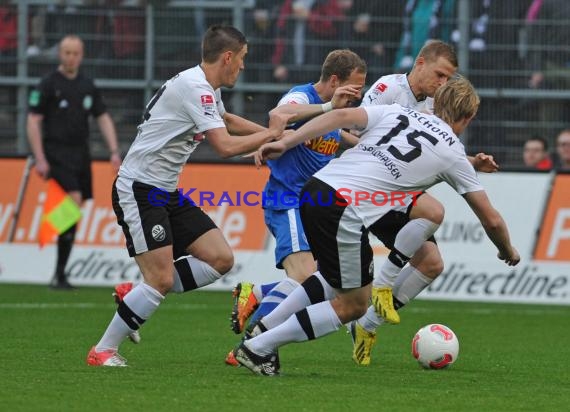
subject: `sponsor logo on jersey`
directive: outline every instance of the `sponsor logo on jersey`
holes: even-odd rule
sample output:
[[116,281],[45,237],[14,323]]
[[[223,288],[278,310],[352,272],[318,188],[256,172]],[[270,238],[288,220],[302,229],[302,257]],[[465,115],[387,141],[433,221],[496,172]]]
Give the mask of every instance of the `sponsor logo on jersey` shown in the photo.
[[324,135],[319,137],[305,142],[305,146],[311,150],[318,153],[326,155],[332,155],[336,153],[339,148],[340,144],[338,141],[333,138],[326,138]]

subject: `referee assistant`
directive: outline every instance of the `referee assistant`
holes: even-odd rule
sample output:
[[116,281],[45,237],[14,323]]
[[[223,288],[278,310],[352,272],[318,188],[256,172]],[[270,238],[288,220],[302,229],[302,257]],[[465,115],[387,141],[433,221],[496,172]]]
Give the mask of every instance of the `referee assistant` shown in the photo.
[[[28,137],[35,159],[36,172],[44,179],[53,178],[64,188],[78,205],[92,197],[91,159],[89,147],[89,115],[94,116],[111,153],[110,160],[116,171],[121,164],[121,159],[114,125],[98,90],[91,79],[84,77],[79,71],[83,56],[83,42],[78,36],[68,35],[61,40],[59,46],[59,65],[57,69],[43,78],[38,87],[32,91],[29,97],[29,112],[27,120],[27,129]],[[65,272],[65,268],[73,245],[76,229],[76,224],[58,237],[56,269],[50,287],[57,289],[72,289]]]

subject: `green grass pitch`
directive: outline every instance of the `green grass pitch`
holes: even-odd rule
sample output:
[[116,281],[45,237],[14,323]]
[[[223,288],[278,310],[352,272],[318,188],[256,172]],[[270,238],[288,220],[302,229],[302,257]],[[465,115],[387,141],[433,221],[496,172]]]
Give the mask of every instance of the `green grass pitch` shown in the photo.
[[[345,329],[317,341],[289,345],[281,349],[282,376],[274,378],[257,377],[244,368],[230,368],[223,363],[224,356],[240,339],[229,329],[230,293],[200,292],[170,296],[141,331],[143,341],[138,346],[126,341],[121,347],[121,354],[129,360],[129,368],[95,368],[86,366],[85,359],[90,346],[96,343],[114,312],[110,288],[82,288],[72,292],[49,291],[47,287],[1,284],[0,289],[0,410],[8,411],[302,411],[565,411],[570,409],[570,307],[526,305],[415,301],[402,311],[402,324],[381,328],[370,367],[358,367],[351,359],[351,340]],[[410,354],[411,340],[418,328],[429,323],[444,323],[456,331],[460,341],[459,359],[451,368],[439,371],[423,371]]]

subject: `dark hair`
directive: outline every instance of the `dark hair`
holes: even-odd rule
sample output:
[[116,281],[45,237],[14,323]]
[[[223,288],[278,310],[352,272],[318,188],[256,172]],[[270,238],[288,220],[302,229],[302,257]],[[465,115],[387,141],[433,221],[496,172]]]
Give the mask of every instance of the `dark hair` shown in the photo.
[[218,25],[214,25],[209,27],[203,37],[202,44],[202,60],[206,63],[212,63],[216,61],[221,54],[227,51],[238,52],[248,43],[243,33],[236,28],[231,26]]
[[355,70],[359,73],[367,73],[367,66],[363,59],[355,53],[347,49],[338,49],[330,52],[327,56],[322,66],[320,81],[327,81],[332,75],[336,75],[340,81],[346,81]]
[[548,145],[547,140],[539,136],[532,136],[525,141],[525,145],[528,142],[533,141],[537,141],[541,143],[544,151],[548,151]]
[[447,60],[456,68],[458,67],[458,59],[454,48],[449,44],[439,40],[429,40],[420,50],[417,57],[423,57],[427,61],[433,62],[434,61],[441,57],[445,58]]

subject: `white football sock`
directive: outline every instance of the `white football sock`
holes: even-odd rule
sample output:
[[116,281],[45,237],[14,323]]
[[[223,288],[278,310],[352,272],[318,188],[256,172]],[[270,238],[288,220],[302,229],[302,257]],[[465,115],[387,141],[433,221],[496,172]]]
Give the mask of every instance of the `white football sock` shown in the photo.
[[263,293],[260,285],[255,284],[252,289],[252,292],[259,303],[263,298]]
[[[329,300],[309,306],[289,317],[286,321],[272,329],[244,342],[247,347],[257,354],[264,356],[272,353],[278,348],[288,343],[305,341],[311,339],[315,339],[329,334],[338,330],[342,325]],[[303,319],[309,323],[302,325],[299,319]]]
[[[406,305],[411,300],[417,296],[420,292],[431,284],[434,280],[422,274],[419,270],[411,266],[406,266],[399,274],[394,284],[393,291],[393,295],[402,305]],[[358,322],[364,329],[370,332],[374,332],[376,328],[383,324],[385,321],[382,317],[378,316],[373,306],[372,305],[368,307],[366,314],[361,317]]]
[[368,308],[366,313],[360,318],[356,321],[366,330],[371,333],[375,332],[377,328],[385,322],[384,318],[378,316],[375,310],[374,306],[370,305]]
[[176,293],[182,293],[200,288],[200,287],[208,285],[214,282],[218,279],[222,277],[222,275],[207,263],[192,256],[186,256],[181,258],[180,258],[174,262],[174,283],[172,289],[169,291]]
[[[143,282],[134,287],[125,297],[96,347],[96,351],[113,350],[118,350],[119,345],[129,334],[133,332],[152,315],[164,298],[164,296],[155,289]],[[128,321],[131,325],[138,325],[132,329],[118,312],[124,311],[128,312]],[[127,309],[122,309],[123,303]],[[124,317],[126,312],[122,312]]]
[[389,255],[392,256],[395,252],[397,264],[388,258],[381,267],[378,276],[375,277],[373,284],[376,288],[385,286],[392,287],[397,277],[401,270],[407,262],[422,245],[423,243],[435,233],[439,225],[427,219],[421,218],[417,218],[409,221],[397,234],[394,245],[394,251]]
[[423,290],[431,284],[434,280],[422,274],[419,270],[411,266],[408,266],[401,271],[394,284],[393,294],[396,299],[404,305],[414,298]]

